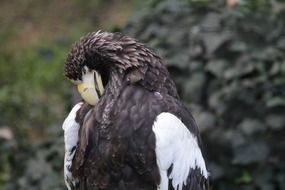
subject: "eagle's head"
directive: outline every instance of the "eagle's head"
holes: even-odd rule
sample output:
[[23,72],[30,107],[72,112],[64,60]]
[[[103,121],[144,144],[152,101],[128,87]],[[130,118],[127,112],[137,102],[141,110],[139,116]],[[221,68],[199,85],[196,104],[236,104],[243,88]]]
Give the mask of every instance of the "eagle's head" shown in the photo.
[[106,86],[114,75],[120,75],[121,79],[131,83],[140,82],[141,85],[148,89],[157,91],[168,88],[168,90],[173,92],[176,96],[176,90],[172,85],[172,81],[167,81],[167,85],[164,85],[166,80],[170,80],[168,74],[166,67],[162,64],[160,57],[141,43],[130,37],[117,33],[102,32],[92,32],[80,38],[78,42],[74,43],[69,53],[65,63],[65,76],[77,86],[79,92],[84,100],[91,105],[95,105],[104,92]]
[[79,41],[73,44],[71,49],[67,57],[65,64],[65,76],[73,83],[77,85],[77,88],[81,96],[88,104],[95,105],[103,94],[104,90],[104,87],[107,83],[109,79],[109,68],[111,64],[105,56],[106,56],[104,51],[109,51],[107,46],[112,46],[111,42],[113,41],[114,34],[105,32],[99,32],[93,32],[81,37]]

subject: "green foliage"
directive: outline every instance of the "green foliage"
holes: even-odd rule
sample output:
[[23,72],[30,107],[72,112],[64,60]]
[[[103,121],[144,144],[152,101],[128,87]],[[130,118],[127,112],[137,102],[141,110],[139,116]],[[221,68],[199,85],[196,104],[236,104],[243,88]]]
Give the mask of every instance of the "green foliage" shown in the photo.
[[9,180],[11,171],[11,165],[9,164],[10,160],[10,157],[9,150],[12,145],[7,143],[7,144],[0,140],[1,145],[3,142],[3,146],[0,146],[0,150],[1,154],[0,159],[1,164],[0,167],[0,184],[2,184],[7,181]]
[[[14,181],[6,185],[4,189],[57,189],[60,183],[63,188],[62,172],[57,172],[62,170],[63,148],[63,143],[62,136],[58,136],[61,132],[61,123],[66,113],[66,109],[70,101],[70,94],[67,90],[67,83],[63,75],[63,65],[68,49],[67,43],[59,42],[55,42],[51,44],[46,43],[41,46],[29,47],[18,54],[7,52],[3,52],[0,63],[0,114],[0,126],[4,124],[9,126],[17,137],[17,143],[13,140],[3,141],[3,145],[0,146],[0,159],[1,163],[0,172],[0,183]],[[58,140],[61,144],[55,145]],[[13,142],[13,146],[10,146],[11,142]],[[55,183],[54,179],[59,181]]]
[[[13,58],[11,54],[6,54],[2,57],[0,65],[0,77],[1,85],[0,94],[1,106],[0,110],[3,114],[4,122],[12,121],[15,116],[15,111],[19,113],[17,116],[26,120],[31,120],[28,122],[34,122],[40,125],[49,125],[47,116],[44,112],[49,113],[53,108],[49,106],[50,101],[57,99],[59,93],[64,94],[64,89],[63,64],[67,51],[67,47],[65,47],[54,45],[55,46],[43,47],[32,47],[25,50]],[[29,127],[35,125],[28,123]],[[57,116],[55,112],[53,116]],[[64,102],[59,105],[64,105]]]
[[162,2],[139,18],[128,25],[125,32],[148,44],[163,57],[177,85],[182,98],[186,101],[193,113],[201,129],[212,182],[213,189],[284,189],[284,182],[275,179],[277,175],[284,179],[285,171],[283,147],[284,148],[285,121],[284,117],[285,109],[285,57],[284,40],[285,32],[284,28],[285,4],[275,1],[251,0],[253,1],[240,1],[233,7],[223,7],[224,1],[168,1]]

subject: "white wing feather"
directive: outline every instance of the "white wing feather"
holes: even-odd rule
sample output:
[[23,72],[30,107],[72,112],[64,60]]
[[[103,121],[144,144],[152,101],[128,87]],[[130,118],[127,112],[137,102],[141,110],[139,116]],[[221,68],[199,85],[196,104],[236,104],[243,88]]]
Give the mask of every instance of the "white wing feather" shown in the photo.
[[[198,145],[197,139],[187,128],[182,122],[181,120],[171,113],[163,112],[157,116],[156,120],[153,126],[153,132],[155,133],[156,141],[156,149],[157,163],[160,171],[161,179],[161,183],[158,189],[161,190],[168,190],[168,183],[169,179],[172,179],[172,185],[175,190],[181,190],[186,181],[189,174],[190,169],[199,168],[202,175],[207,179],[208,175],[203,157],[200,149]],[[172,166],[172,170],[168,178],[167,174],[167,170]]]
[[80,109],[83,103],[81,102],[74,106],[69,114],[63,123],[62,127],[64,131],[65,152],[64,163],[64,172],[65,182],[68,189],[69,190],[71,190],[71,185],[74,186],[77,182],[77,180],[73,178],[72,174],[70,170],[77,145],[78,141],[78,133],[80,128],[79,124],[75,121],[77,111]]

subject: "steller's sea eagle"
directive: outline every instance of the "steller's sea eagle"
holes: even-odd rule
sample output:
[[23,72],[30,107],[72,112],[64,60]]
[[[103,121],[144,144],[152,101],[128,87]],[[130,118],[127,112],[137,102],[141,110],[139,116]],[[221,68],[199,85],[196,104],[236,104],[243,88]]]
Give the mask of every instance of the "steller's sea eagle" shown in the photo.
[[64,173],[66,185],[69,190],[79,189],[85,190],[208,190],[208,174],[201,151],[201,141],[198,129],[193,117],[179,97],[174,83],[170,77],[168,71],[158,55],[136,40],[127,36],[118,33],[100,32],[88,33],[72,46],[65,63],[65,76],[76,85],[83,101],[75,105],[63,123],[65,146]]

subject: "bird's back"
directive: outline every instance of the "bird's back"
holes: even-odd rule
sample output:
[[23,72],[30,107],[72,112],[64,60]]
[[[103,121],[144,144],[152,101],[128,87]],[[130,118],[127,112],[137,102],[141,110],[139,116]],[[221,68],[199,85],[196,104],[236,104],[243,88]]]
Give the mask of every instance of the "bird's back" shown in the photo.
[[[161,112],[168,112],[172,113],[181,119],[188,126],[190,131],[198,136],[198,131],[192,117],[180,100],[169,95],[149,91],[139,85],[134,84],[123,87],[119,96],[114,100],[112,105],[103,102],[90,110],[81,116],[85,118],[80,131],[79,148],[76,153],[73,163],[73,172],[77,178],[80,178],[80,188],[86,190],[94,190],[99,189],[114,190],[118,189],[123,190],[127,189],[140,190],[156,190],[157,186],[160,182],[160,176],[156,158],[155,148],[156,142],[155,135],[152,128],[156,118]],[[107,97],[105,101],[110,101]]]

